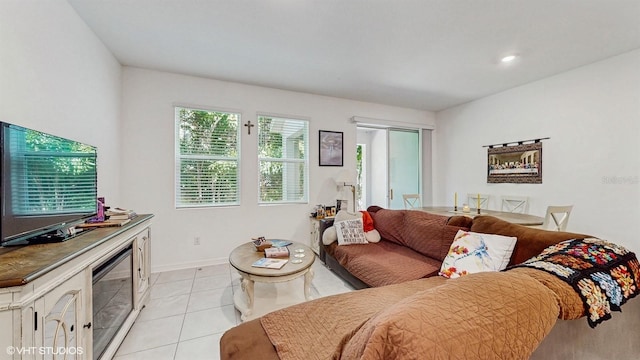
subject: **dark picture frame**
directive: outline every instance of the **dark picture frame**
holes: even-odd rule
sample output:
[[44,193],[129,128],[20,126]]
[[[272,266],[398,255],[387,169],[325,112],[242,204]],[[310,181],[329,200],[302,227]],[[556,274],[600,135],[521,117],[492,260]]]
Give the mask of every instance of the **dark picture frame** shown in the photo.
[[343,132],[319,130],[319,166],[343,166]]
[[542,142],[536,142],[534,143],[517,145],[513,146],[490,147],[488,150],[487,179],[487,183],[519,183],[538,184],[542,183]]

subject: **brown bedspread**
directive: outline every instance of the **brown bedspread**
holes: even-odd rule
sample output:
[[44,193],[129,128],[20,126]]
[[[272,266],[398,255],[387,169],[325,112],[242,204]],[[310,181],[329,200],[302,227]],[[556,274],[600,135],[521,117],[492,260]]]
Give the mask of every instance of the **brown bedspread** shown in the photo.
[[390,308],[379,313],[364,324],[335,355],[343,359],[420,359],[429,358],[466,359],[527,359],[545,336],[549,333],[556,321],[559,310],[554,293],[534,279],[523,274],[507,273],[478,273],[452,280],[441,286],[420,292]]
[[577,319],[585,315],[584,305],[578,293],[577,294],[571,285],[564,281],[559,280],[556,276],[546,272],[529,268],[514,268],[509,270],[509,272],[523,274],[531,277],[537,280],[555,293],[560,309],[559,318],[565,320],[570,320]]
[[[479,273],[451,280],[435,277],[379,288],[373,288],[320,299],[271,313],[261,318],[262,325],[281,360],[298,359],[358,358],[365,359],[419,359],[426,358],[481,359],[493,358],[526,359],[549,332],[562,311],[559,304],[563,303],[554,292],[523,270],[497,273]],[[555,283],[559,279],[547,278],[543,280]]]
[[300,304],[265,315],[260,319],[262,326],[276,349],[281,360],[293,359],[329,359],[342,342],[346,342],[357,329],[375,314],[420,291],[441,285],[447,281],[441,277],[432,277],[384,287],[366,289],[339,295],[322,298],[309,302]]
[[426,257],[404,246],[381,239],[380,243],[358,245],[339,246],[336,242],[325,248],[326,252],[335,258],[348,271],[371,287],[390,285],[437,275],[441,265],[441,261]]

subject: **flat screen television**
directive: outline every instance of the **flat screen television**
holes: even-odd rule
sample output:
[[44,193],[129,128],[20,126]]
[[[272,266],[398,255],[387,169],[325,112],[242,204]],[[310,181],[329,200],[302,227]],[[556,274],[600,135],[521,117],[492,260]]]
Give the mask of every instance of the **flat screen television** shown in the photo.
[[0,123],[0,179],[1,183],[0,196],[1,213],[0,226],[0,245],[4,246],[67,240],[73,233],[72,228],[79,223],[95,216],[97,212],[97,149],[93,146],[7,123]]

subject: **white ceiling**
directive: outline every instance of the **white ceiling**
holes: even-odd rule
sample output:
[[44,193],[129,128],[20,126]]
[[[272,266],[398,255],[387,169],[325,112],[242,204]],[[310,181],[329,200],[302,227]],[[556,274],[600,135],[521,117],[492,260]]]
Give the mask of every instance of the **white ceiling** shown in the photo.
[[[629,51],[640,48],[640,0],[236,0],[67,0],[123,65],[133,66],[270,87],[435,111],[463,103]],[[509,53],[517,53],[521,57],[510,66],[500,65],[499,59]]]

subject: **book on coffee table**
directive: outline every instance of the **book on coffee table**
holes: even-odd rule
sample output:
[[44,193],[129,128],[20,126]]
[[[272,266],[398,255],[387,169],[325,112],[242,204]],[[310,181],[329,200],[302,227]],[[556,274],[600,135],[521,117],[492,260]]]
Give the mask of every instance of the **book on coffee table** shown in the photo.
[[274,269],[281,269],[288,261],[288,259],[263,258],[261,258],[252,264],[253,267],[265,268]]
[[271,243],[273,248],[274,247],[285,247],[291,245],[292,243],[291,241],[275,239],[271,239],[269,240]]

